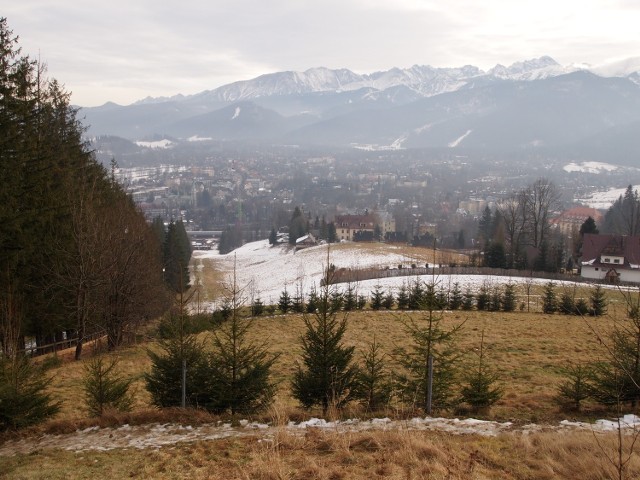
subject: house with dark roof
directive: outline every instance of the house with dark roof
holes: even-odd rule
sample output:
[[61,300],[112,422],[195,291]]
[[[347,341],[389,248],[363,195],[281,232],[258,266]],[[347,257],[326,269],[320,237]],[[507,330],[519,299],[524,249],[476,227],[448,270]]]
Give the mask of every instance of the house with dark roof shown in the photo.
[[640,283],[640,235],[632,236],[627,236],[611,234],[584,234],[581,261],[581,274],[582,278],[604,281],[608,283]]
[[337,215],[334,221],[337,238],[340,240],[352,241],[365,239],[372,240],[373,238],[375,227],[378,223],[378,220],[374,214],[366,214],[364,215]]

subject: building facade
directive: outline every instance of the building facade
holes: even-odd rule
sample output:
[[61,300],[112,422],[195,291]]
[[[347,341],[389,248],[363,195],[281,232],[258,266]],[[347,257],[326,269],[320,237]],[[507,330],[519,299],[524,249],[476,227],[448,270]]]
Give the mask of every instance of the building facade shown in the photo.
[[581,262],[581,274],[583,278],[614,283],[640,283],[640,236],[628,236],[609,234],[584,234]]

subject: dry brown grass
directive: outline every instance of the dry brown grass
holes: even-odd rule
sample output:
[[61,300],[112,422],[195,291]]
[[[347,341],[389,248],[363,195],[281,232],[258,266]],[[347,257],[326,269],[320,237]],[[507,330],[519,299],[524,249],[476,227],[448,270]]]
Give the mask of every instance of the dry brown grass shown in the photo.
[[[527,435],[507,434],[492,438],[409,431],[388,431],[341,433],[311,430],[302,436],[292,434],[281,428],[270,438],[239,438],[177,445],[156,450],[70,453],[58,451],[43,451],[11,458],[0,458],[0,478],[104,478],[108,477],[258,479],[357,479],[361,478],[540,479],[564,478],[591,479],[611,478],[616,473],[609,459],[615,459],[616,438],[612,435],[595,435],[590,432],[552,432]],[[465,322],[458,343],[468,353],[479,346],[480,332],[484,330],[488,360],[501,377],[505,393],[503,399],[487,414],[492,419],[514,421],[520,424],[531,422],[554,422],[566,417],[553,402],[556,386],[561,379],[561,369],[569,363],[586,362],[607,355],[594,330],[605,338],[615,322],[625,317],[624,301],[618,292],[608,292],[611,303],[608,315],[598,319],[539,313],[538,297],[542,290],[538,287],[532,291],[532,312],[443,312],[443,324],[446,329]],[[210,415],[188,411],[161,411],[151,408],[142,377],[150,366],[146,350],[155,346],[151,344],[125,348],[118,352],[121,372],[135,379],[136,399],[134,412],[90,420],[85,417],[82,393],[83,365],[90,355],[78,363],[63,355],[63,364],[48,371],[52,377],[51,392],[57,399],[64,399],[61,413],[56,420],[25,433],[29,435],[42,433],[59,434],[96,425],[103,427],[122,424],[163,423],[171,421],[191,424],[216,420]],[[301,314],[255,318],[250,333],[251,340],[268,342],[270,350],[280,353],[274,373],[280,387],[273,408],[254,418],[284,426],[290,420],[299,421],[321,412],[301,410],[290,395],[289,384],[300,355],[300,337],[305,330]],[[408,317],[424,322],[422,312],[357,311],[349,314],[345,342],[362,352],[375,335],[387,353],[409,341],[401,322]],[[640,459],[634,454],[626,478],[640,478]],[[380,414],[402,416],[416,414],[398,406]],[[365,416],[355,405],[342,414],[347,417]],[[591,404],[583,417],[605,414]],[[577,286],[577,295],[588,297],[587,287]],[[518,286],[519,296],[523,297],[523,286]]]
[[[282,429],[269,438],[240,438],[184,444],[158,450],[141,450],[73,453],[57,451],[38,452],[28,456],[5,458],[3,471],[6,478],[53,479],[139,477],[143,478],[238,479],[267,480],[290,479],[473,479],[570,479],[593,480],[617,477],[616,470],[606,457],[615,458],[616,443],[612,435],[600,435],[598,444],[591,432],[541,433],[527,435],[503,435],[496,437],[457,436],[430,432],[404,431],[335,433],[331,431],[308,430],[305,435],[293,435]],[[626,468],[624,478],[631,479],[640,477],[640,457],[636,454]]]
[[[472,357],[471,352],[479,346],[480,333],[484,329],[488,360],[499,374],[504,386],[505,396],[491,411],[492,418],[525,422],[555,420],[561,416],[553,400],[556,386],[561,379],[561,369],[569,363],[587,362],[607,355],[591,329],[596,329],[605,337],[622,311],[619,307],[618,312],[598,319],[524,312],[443,312],[443,327],[448,328],[464,323],[459,339],[459,346]],[[274,369],[274,378],[279,383],[278,404],[289,415],[298,418],[319,412],[301,413],[290,394],[289,385],[301,353],[300,338],[304,331],[303,316],[290,314],[255,318],[249,335],[250,340],[266,341],[271,351],[280,354]],[[424,313],[418,312],[357,311],[348,314],[348,327],[344,341],[356,347],[357,356],[366,349],[375,336],[385,352],[391,355],[396,346],[406,345],[409,340],[402,324],[403,319],[413,318],[420,322]],[[63,399],[61,419],[72,420],[82,417],[84,405],[82,384],[87,357],[76,363],[67,356],[61,366],[52,369],[49,373],[52,377],[51,391],[55,398]],[[150,398],[144,387],[143,374],[151,368],[146,348],[158,348],[152,343],[124,348],[116,353],[119,358],[119,369],[124,375],[134,379],[135,409],[146,409],[150,407]],[[385,414],[397,414],[402,412],[393,410]],[[390,355],[387,362],[393,367],[393,361]],[[357,410],[345,414],[362,414]],[[208,333],[201,335],[206,342]]]
[[211,302],[220,297],[224,292],[224,284],[226,276],[226,272],[218,270],[215,259],[205,258],[192,259],[191,266],[196,277],[200,285],[201,299],[202,302]]
[[343,250],[347,251],[354,250],[363,251],[374,254],[378,252],[385,253],[392,252],[406,257],[406,263],[411,264],[411,263],[422,264],[423,267],[426,262],[448,264],[454,262],[461,265],[466,265],[468,262],[468,255],[462,254],[454,250],[443,250],[439,249],[435,250],[423,247],[415,247],[407,245],[392,245],[381,243],[359,243],[350,242],[346,243],[331,244],[331,251],[334,252]]

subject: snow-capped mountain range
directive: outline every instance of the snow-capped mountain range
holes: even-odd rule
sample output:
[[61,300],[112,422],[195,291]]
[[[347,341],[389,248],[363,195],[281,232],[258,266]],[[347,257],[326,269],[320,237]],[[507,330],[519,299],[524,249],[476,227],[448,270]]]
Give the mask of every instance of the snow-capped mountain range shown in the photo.
[[217,140],[382,148],[444,148],[512,151],[526,149],[561,149],[578,155],[589,154],[581,160],[612,161],[612,152],[628,164],[640,155],[640,57],[597,67],[578,65],[563,66],[548,56],[515,63],[507,67],[498,64],[486,72],[477,67],[441,68],[419,65],[360,75],[347,69],[312,68],[303,72],[276,72],[191,95],[178,95],[168,98],[148,98],[128,106],[110,105],[81,109],[92,135],[116,135],[131,140],[145,140],[154,135],[168,135],[175,139],[206,138]]
[[[471,82],[497,80],[537,80],[585,69],[577,66],[562,66],[549,56],[544,56],[539,58],[515,63],[507,67],[499,64],[486,72],[474,66],[468,65],[457,68],[439,68],[430,66],[416,65],[405,69],[398,68],[367,74],[358,74],[346,69],[333,70],[322,67],[309,69],[303,72],[288,71],[266,74],[250,80],[236,82],[197,94],[195,98],[227,102],[234,102],[272,96],[296,95],[325,92],[337,93],[367,89],[382,91],[398,87],[406,87],[422,97],[427,97],[457,90]],[[169,98],[147,98],[136,103],[145,104],[186,98],[181,95]]]

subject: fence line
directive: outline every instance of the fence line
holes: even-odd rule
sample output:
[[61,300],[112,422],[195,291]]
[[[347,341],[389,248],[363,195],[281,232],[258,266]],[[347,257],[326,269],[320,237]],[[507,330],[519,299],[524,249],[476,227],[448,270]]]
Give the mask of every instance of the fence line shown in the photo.
[[[79,336],[54,342],[43,345],[27,346],[23,349],[18,350],[18,352],[33,357],[39,356],[56,351],[57,351],[74,347],[78,344]],[[87,343],[101,338],[106,335],[106,331],[102,330],[84,337],[83,343]]]
[[446,266],[432,268],[422,267],[394,268],[382,269],[368,268],[370,269],[350,269],[340,268],[333,273],[330,284],[335,284],[355,282],[374,279],[398,277],[407,277],[425,275],[482,275],[495,276],[543,278],[553,280],[564,280],[574,282],[586,283],[590,281],[576,275],[557,273],[539,272],[525,271],[513,269],[499,269],[484,267]]

